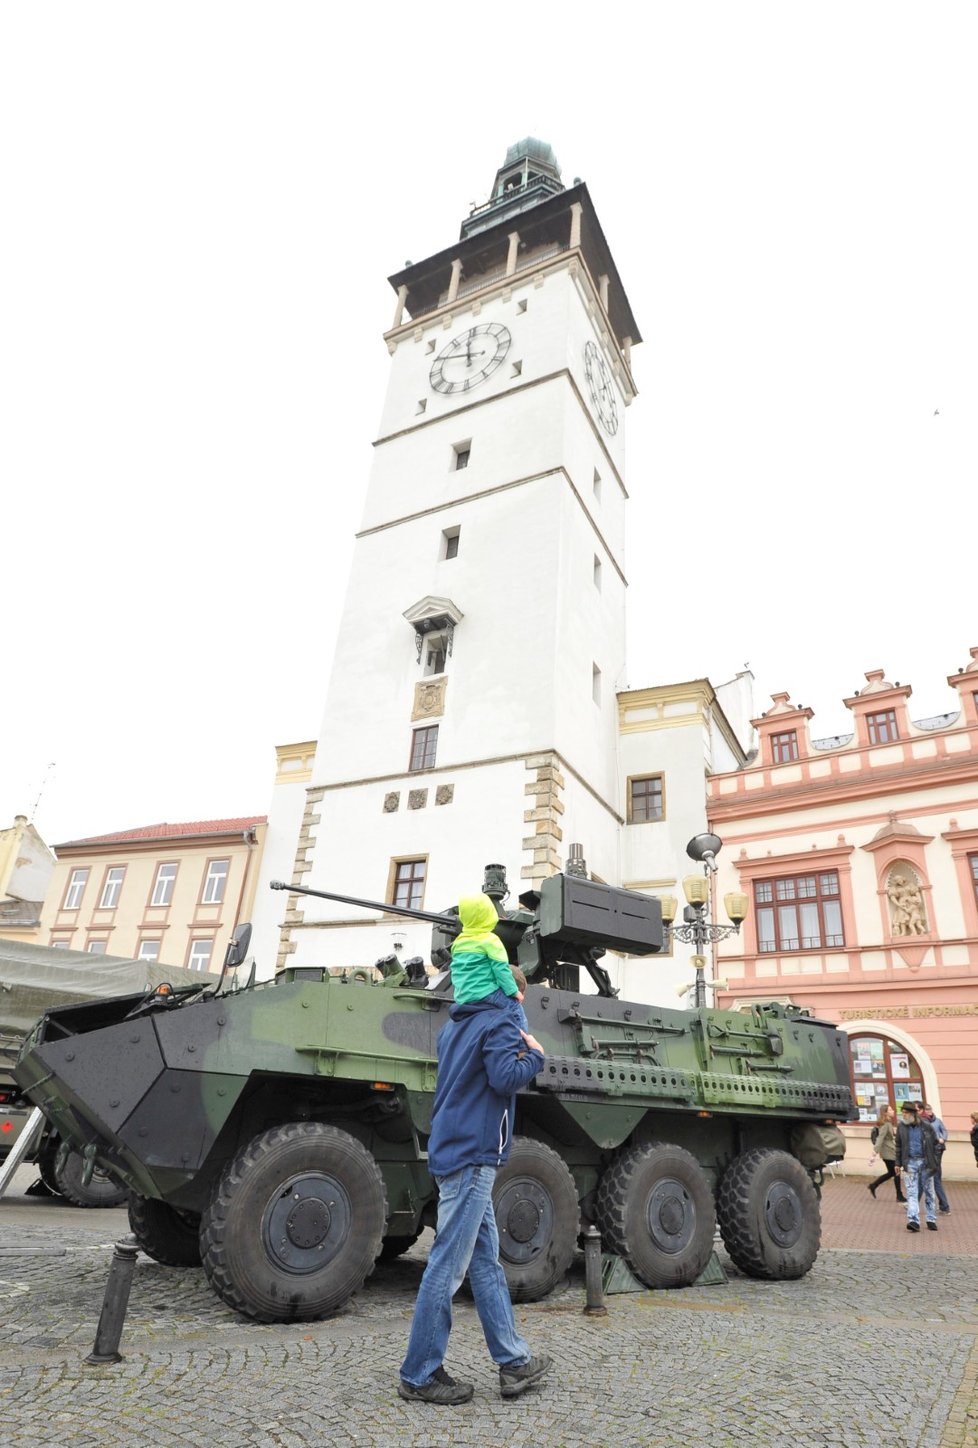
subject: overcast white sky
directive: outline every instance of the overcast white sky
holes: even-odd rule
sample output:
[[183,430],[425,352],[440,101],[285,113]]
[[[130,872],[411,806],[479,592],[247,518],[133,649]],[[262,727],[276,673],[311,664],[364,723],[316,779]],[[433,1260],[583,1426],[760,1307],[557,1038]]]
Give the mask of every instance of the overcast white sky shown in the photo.
[[630,495],[630,687],[707,675],[719,683],[750,662],[759,713],[780,688],[813,709],[816,738],[847,728],[843,700],[874,667],[914,687],[913,718],[954,707],[945,679],[978,641],[973,585],[978,424],[978,209],[975,204],[978,6],[966,3],[667,3],[503,7],[218,3],[10,3],[0,8],[0,452],[4,679],[0,707],[0,828],[38,804],[34,821],[49,843],[149,823],[265,812],[278,742],[317,737],[340,605],[387,375],[392,271],[450,244],[470,203],[484,200],[509,143],[531,133],[554,145],[567,184],[586,179],[645,340],[633,357],[640,396],[627,415]]

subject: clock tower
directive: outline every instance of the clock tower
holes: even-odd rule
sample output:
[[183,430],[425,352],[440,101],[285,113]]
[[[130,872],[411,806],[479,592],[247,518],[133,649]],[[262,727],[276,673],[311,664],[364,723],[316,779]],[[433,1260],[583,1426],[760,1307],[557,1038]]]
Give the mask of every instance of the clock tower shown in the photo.
[[[565,187],[551,146],[529,137],[509,149],[488,201],[465,218],[458,242],[389,278],[397,299],[387,340],[390,374],[296,851],[293,880],[312,888],[439,910],[480,888],[487,861],[505,864],[513,897],[562,867],[570,841],[584,842],[589,869],[608,883],[619,883],[623,810],[618,765],[618,689],[625,685],[625,410],[635,395],[629,356],[641,337],[585,184]],[[360,965],[398,948],[427,956],[429,926],[289,894],[278,964]]]

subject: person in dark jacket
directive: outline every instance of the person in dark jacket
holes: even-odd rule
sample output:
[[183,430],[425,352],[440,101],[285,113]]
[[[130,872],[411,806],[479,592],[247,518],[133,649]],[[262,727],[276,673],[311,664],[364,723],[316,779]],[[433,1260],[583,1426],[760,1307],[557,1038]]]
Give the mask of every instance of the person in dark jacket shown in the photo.
[[975,1155],[976,1165],[978,1165],[978,1112],[972,1112],[971,1117],[972,1125],[970,1131],[970,1138],[973,1149]]
[[917,1233],[920,1229],[919,1216],[920,1181],[922,1180],[927,1229],[937,1231],[937,1214],[933,1178],[940,1164],[936,1136],[929,1124],[919,1117],[917,1104],[907,1101],[901,1108],[901,1121],[897,1127],[895,1160],[897,1173],[901,1176],[907,1201],[907,1230]]
[[400,1370],[399,1397],[448,1406],[470,1400],[474,1392],[472,1384],[454,1381],[442,1367],[452,1324],[452,1300],[467,1272],[489,1352],[499,1368],[501,1397],[516,1397],[541,1378],[553,1364],[549,1356],[534,1356],[517,1330],[505,1276],[498,1259],[499,1243],[491,1195],[496,1172],[509,1156],[516,1095],[544,1067],[544,1053],[538,1041],[518,1025],[513,1002],[497,991],[486,999],[453,1005],[437,1041],[438,1067],[427,1162],[439,1190],[436,1234],[420,1286],[406,1354]]

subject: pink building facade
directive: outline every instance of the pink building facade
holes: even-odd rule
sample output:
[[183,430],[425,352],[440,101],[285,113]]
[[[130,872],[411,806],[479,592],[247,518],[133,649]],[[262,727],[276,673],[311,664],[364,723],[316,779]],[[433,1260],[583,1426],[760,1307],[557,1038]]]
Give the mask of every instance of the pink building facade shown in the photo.
[[943,1174],[973,1177],[977,1166],[969,1143],[970,1113],[978,1108],[978,648],[971,648],[969,664],[947,678],[960,700],[956,712],[914,722],[909,706],[912,689],[870,671],[865,686],[845,702],[852,714],[852,733],[824,740],[811,738],[810,711],[778,693],[769,710],[754,722],[760,740],[756,758],[741,770],[709,779],[709,826],[724,840],[715,890],[744,890],[751,908],[740,935],[718,947],[714,973],[727,983],[716,1002],[728,1009],[765,998],[792,1001],[848,1033],[854,1092],[860,1108],[860,1123],[849,1127],[848,1171],[867,1172],[869,1128],[881,1104],[927,1099],[952,1134]]

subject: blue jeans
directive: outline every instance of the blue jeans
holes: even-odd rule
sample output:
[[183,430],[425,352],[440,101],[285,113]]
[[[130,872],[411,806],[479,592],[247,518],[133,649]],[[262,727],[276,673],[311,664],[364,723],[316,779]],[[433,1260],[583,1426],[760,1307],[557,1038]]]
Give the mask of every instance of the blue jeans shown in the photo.
[[928,1171],[923,1158],[911,1158],[904,1167],[904,1189],[907,1199],[907,1223],[919,1223],[919,1196],[923,1194],[927,1222],[936,1222],[936,1202],[932,1174]]
[[950,1205],[943,1187],[942,1176],[942,1156],[939,1156],[938,1161],[939,1163],[937,1171],[933,1173],[932,1178],[933,1187],[937,1198],[938,1204],[942,1211],[946,1212],[950,1211]]
[[508,1287],[498,1259],[499,1242],[491,1198],[496,1166],[472,1166],[438,1179],[439,1193],[436,1236],[430,1252],[418,1294],[407,1351],[399,1376],[415,1387],[425,1386],[444,1360],[452,1323],[452,1299],[468,1271],[476,1307],[491,1357],[500,1367],[520,1365],[529,1360],[531,1350],[516,1329]]

